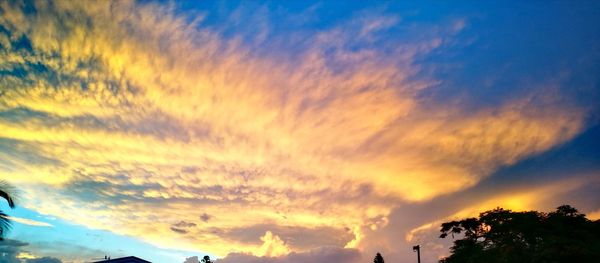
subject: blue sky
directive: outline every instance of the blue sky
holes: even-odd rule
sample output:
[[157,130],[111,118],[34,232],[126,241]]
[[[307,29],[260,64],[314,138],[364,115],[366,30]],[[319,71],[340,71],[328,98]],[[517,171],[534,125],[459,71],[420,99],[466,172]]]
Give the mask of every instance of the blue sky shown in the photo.
[[0,5],[0,178],[19,189],[18,209],[1,208],[16,220],[2,248],[5,260],[33,262],[31,258],[62,262],[87,262],[93,257],[135,255],[157,262],[183,262],[187,257],[209,255],[223,262],[304,262],[317,259],[348,263],[369,261],[378,250],[388,262],[412,262],[412,245],[421,243],[426,261],[447,255],[450,241],[437,238],[438,224],[500,206],[515,210],[550,210],[564,203],[571,204],[594,219],[600,218],[600,160],[597,152],[600,102],[600,4],[590,1],[575,5],[569,1],[523,2],[476,2],[408,1],[404,2],[214,1],[164,2],[148,1],[90,2],[16,1]]
[[[18,207],[11,211],[11,217],[16,218],[12,229],[7,238],[24,241],[28,243],[22,252],[42,253],[47,256],[58,258],[63,258],[67,261],[78,260],[90,261],[100,259],[107,255],[116,258],[126,256],[136,256],[142,258],[150,258],[157,262],[177,262],[190,256],[204,254],[199,251],[165,249],[143,242],[136,238],[116,234],[109,231],[88,228],[82,225],[76,225],[52,216],[45,216],[24,208]],[[26,219],[33,220],[24,222],[19,219]]]

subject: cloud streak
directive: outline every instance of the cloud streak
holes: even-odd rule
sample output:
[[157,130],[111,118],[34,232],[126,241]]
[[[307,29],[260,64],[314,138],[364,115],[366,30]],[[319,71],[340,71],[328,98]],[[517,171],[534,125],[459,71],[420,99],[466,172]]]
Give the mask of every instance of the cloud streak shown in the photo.
[[11,216],[7,217],[7,218],[15,222],[17,222],[23,224],[34,226],[47,227],[52,227],[52,225],[46,222],[38,221],[30,219],[25,218],[13,217],[9,217]]

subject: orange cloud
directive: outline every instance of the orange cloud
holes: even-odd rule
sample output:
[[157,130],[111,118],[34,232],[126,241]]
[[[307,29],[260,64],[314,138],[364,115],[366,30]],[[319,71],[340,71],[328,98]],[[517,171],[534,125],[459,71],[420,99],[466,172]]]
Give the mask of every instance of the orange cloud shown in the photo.
[[[7,155],[11,169],[0,169],[0,177],[22,185],[28,198],[25,205],[42,213],[63,217],[73,222],[143,238],[162,247],[200,249],[219,255],[259,250],[258,255],[277,256],[296,250],[283,241],[285,237],[269,232],[251,241],[224,237],[228,230],[266,224],[292,227],[350,229],[355,238],[346,240],[347,247],[359,247],[365,228],[376,229],[386,224],[388,214],[397,203],[422,201],[470,187],[502,165],[508,165],[566,141],[581,131],[583,111],[552,101],[540,107],[526,98],[507,102],[495,108],[468,111],[456,105],[430,105],[417,97],[437,80],[412,80],[419,69],[413,65],[415,55],[426,53],[442,45],[439,37],[423,43],[403,45],[388,55],[368,47],[355,51],[345,46],[356,37],[337,28],[314,35],[312,43],[295,58],[259,57],[238,41],[222,39],[218,33],[202,28],[198,23],[176,16],[170,6],[121,2],[36,2],[37,13],[24,13],[22,4],[3,2],[0,24],[18,36],[31,40],[32,51],[24,53],[11,46],[15,39],[3,39],[12,52],[5,53],[2,67],[42,64],[49,73],[9,79],[12,87],[2,87],[1,111],[27,110],[19,121],[0,119],[0,137],[35,147],[37,155],[57,161],[32,164],[25,159]],[[367,31],[391,26],[399,20],[395,18],[365,22],[360,35],[373,38]],[[196,224],[179,232],[171,231],[171,225],[183,221]],[[83,191],[94,200],[81,202]],[[200,219],[208,213],[210,220]]]

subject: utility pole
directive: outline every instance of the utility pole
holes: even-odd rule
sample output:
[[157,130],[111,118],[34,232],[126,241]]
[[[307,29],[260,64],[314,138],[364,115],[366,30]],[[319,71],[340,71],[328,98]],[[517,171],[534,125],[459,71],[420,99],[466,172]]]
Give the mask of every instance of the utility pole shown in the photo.
[[417,255],[418,263],[421,263],[420,256],[420,245],[415,245],[417,246],[413,246],[413,251],[416,251],[417,253]]

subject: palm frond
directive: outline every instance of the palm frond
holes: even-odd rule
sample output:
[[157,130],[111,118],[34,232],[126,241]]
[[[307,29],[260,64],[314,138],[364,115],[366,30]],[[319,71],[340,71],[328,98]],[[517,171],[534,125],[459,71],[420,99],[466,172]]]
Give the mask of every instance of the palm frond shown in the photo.
[[3,240],[4,235],[11,229],[11,222],[9,218],[8,219],[8,215],[1,211],[0,212],[0,241]]
[[[10,208],[15,208],[15,203],[13,199],[15,190],[11,185],[4,181],[0,180],[0,197],[4,198],[7,201]],[[0,242],[6,234],[11,228],[11,221],[7,214],[0,210]]]
[[4,181],[0,180],[0,197],[4,198],[8,203],[9,207],[13,208],[15,207],[15,203],[13,197],[15,192],[16,192],[14,188],[9,184]]

